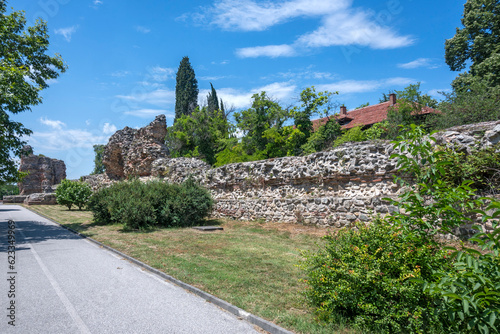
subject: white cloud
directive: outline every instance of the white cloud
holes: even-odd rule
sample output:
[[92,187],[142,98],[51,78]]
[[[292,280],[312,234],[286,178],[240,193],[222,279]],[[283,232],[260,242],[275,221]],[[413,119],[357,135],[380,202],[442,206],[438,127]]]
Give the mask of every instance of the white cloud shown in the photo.
[[227,30],[258,31],[264,30],[274,25],[282,23],[297,17],[307,17],[322,16],[327,13],[344,10],[351,5],[352,0],[334,0],[330,1],[320,0],[303,0],[283,1],[279,3],[267,2],[258,3],[250,0],[224,0],[217,1],[211,9],[205,9],[212,17],[211,23]]
[[295,50],[292,46],[286,45],[270,45],[266,46],[262,46],[242,48],[236,50],[237,57],[246,58],[251,58],[262,57],[262,56],[274,58],[279,57],[290,57],[296,54]]
[[318,85],[316,86],[317,90],[323,91],[324,90],[332,91],[337,91],[341,94],[359,93],[370,92],[375,91],[382,88],[390,88],[396,86],[400,87],[416,82],[416,80],[408,78],[401,78],[397,77],[393,78],[378,80],[346,80],[328,84]]
[[38,150],[62,151],[77,148],[91,148],[95,144],[102,143],[106,141],[108,137],[88,131],[79,129],[72,129],[64,130],[56,129],[49,132],[41,132],[35,131],[29,138],[29,143]]
[[123,100],[134,102],[139,102],[162,106],[168,104],[175,102],[175,93],[176,92],[161,88],[153,91],[142,91],[141,89],[137,89],[141,91],[133,93],[129,95],[117,95],[116,97]]
[[129,75],[130,73],[129,71],[123,70],[119,70],[121,71],[116,71],[112,73],[111,72],[111,76],[116,77],[125,77]]
[[[217,89],[217,94],[220,99],[222,99],[226,107],[245,108],[249,107],[252,101],[251,98],[253,94],[259,93],[264,90],[270,98],[280,100],[290,100],[294,95],[296,90],[296,86],[288,82],[277,82],[268,85],[252,89],[249,91],[243,91],[231,88],[223,88]],[[210,90],[200,90],[199,96],[200,98],[199,104],[203,104],[207,95]]]
[[301,54],[309,48],[355,45],[369,47],[375,49],[386,49],[397,48],[410,45],[415,41],[409,36],[401,36],[390,28],[379,23],[371,11],[352,7],[354,0],[293,0],[276,2],[248,0],[219,0],[210,8],[204,8],[204,13],[193,17],[200,17],[225,30],[250,31],[263,31],[271,27],[300,17],[317,18],[320,26],[315,30],[310,32],[305,32],[292,43],[288,44],[256,46],[237,49],[236,54],[242,58],[251,57],[289,57]]
[[115,125],[108,123],[104,123],[103,128],[103,133],[106,134],[113,134],[117,131],[117,127]]
[[280,78],[297,80],[304,79],[310,80],[311,79],[317,80],[334,79],[336,75],[329,72],[313,71],[314,66],[309,66],[305,68],[292,69],[286,72],[281,72],[260,78],[266,80],[274,78]]
[[65,38],[67,42],[70,42],[71,40],[72,34],[75,33],[78,27],[78,25],[74,25],[76,26],[73,26],[65,28],[55,29],[54,33],[61,35]]
[[137,26],[135,27],[136,31],[146,34],[152,31],[148,28],[143,26]]
[[405,69],[413,69],[423,67],[430,68],[432,69],[438,67],[434,65],[432,59],[428,58],[419,58],[415,60],[407,63],[403,63],[397,64],[397,67]]
[[309,47],[321,47],[338,46],[355,45],[366,46],[375,49],[389,49],[407,46],[413,43],[413,39],[407,36],[399,36],[388,28],[378,25],[372,21],[370,16],[367,12],[359,11],[355,12],[349,11],[336,13],[327,16],[324,20],[323,25],[313,32],[302,35],[295,43],[299,45]]
[[99,0],[94,0],[93,3],[94,5],[98,5],[103,4],[103,1]]
[[198,78],[201,80],[208,81],[215,81],[220,80],[226,78],[228,78],[228,76],[203,76]]
[[148,70],[148,76],[150,76],[153,81],[159,81],[157,82],[165,81],[167,80],[175,77],[176,70],[172,68],[165,68],[158,66],[156,66]]
[[143,118],[150,118],[161,114],[165,114],[167,118],[172,118],[175,116],[173,115],[167,114],[168,110],[158,109],[138,109],[136,110],[132,110],[125,112],[125,114]]
[[42,117],[39,121],[43,124],[48,126],[54,129],[62,129],[63,126],[66,126],[66,124],[61,121],[57,120],[51,120]]

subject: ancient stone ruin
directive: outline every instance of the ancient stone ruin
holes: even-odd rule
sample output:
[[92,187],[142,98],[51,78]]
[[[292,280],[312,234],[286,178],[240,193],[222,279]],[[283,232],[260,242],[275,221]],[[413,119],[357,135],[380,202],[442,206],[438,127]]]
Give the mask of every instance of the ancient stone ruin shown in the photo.
[[[140,176],[143,181],[158,178],[171,182],[179,183],[191,176],[212,192],[215,203],[212,217],[226,217],[249,220],[260,219],[274,221],[344,227],[356,221],[370,221],[373,214],[384,214],[398,209],[385,202],[382,198],[399,196],[401,189],[394,181],[394,176],[398,173],[396,161],[389,158],[393,152],[393,145],[386,141],[348,143],[328,151],[314,153],[306,156],[287,157],[257,161],[230,164],[215,168],[196,158],[168,158],[168,151],[163,142],[166,132],[165,116],[158,116],[151,124],[139,130],[127,128],[119,131],[112,136],[105,150],[106,174],[83,177],[95,189],[128,176]],[[470,151],[474,148],[483,148],[500,143],[500,121],[495,121],[455,127],[434,135],[438,145],[455,147],[460,150]]]
[[29,173],[19,184],[20,195],[28,195],[38,193],[51,193],[55,190],[51,187],[59,183],[66,178],[66,167],[64,161],[51,158],[39,155],[34,155],[31,147],[26,145],[23,149],[24,153],[21,156],[20,166],[19,171]]
[[129,177],[142,176],[147,176],[151,175],[151,169],[153,161],[168,156],[168,150],[164,143],[165,137],[167,133],[166,126],[166,119],[165,115],[159,115],[147,126],[137,130],[127,127],[118,131],[110,137],[109,141],[105,148],[103,158],[103,163],[105,167],[107,177],[111,180],[117,180]]

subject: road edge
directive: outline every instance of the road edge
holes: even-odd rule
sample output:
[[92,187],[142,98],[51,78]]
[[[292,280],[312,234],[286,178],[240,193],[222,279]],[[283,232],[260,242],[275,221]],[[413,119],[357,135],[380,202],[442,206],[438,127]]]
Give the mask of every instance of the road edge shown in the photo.
[[204,299],[209,302],[250,323],[257,326],[266,331],[272,334],[294,334],[294,332],[289,331],[271,322],[250,313],[206,292],[179,280],[134,258],[83,234],[69,227],[59,223],[46,215],[37,212],[26,206],[21,206],[38,215],[83,238],[92,242],[97,245],[122,257],[153,274],[162,278]]

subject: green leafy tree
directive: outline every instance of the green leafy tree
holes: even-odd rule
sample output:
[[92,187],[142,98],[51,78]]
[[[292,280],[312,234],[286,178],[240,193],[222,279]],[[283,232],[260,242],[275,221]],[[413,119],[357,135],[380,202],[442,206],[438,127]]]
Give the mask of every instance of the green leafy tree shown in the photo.
[[216,154],[224,149],[224,142],[229,136],[231,125],[227,120],[224,114],[219,110],[215,110],[209,113],[206,107],[196,109],[191,115],[183,115],[175,122],[173,126],[167,129],[166,144],[170,151],[170,154],[174,157],[198,157],[212,165],[216,162]]
[[102,145],[93,145],[94,153],[95,151],[94,165],[95,165],[94,169],[91,174],[101,174],[105,172],[105,167],[103,163],[102,162],[105,146],[105,145],[100,144]]
[[[304,134],[303,138],[297,145],[295,154],[301,154],[301,146],[305,144],[313,131],[311,119],[312,115],[318,115],[327,116],[332,107],[330,100],[331,96],[339,92],[332,93],[327,91],[321,92],[316,92],[315,87],[313,86],[305,89],[300,93],[300,107],[295,107],[292,111],[294,119],[294,124],[296,128]],[[320,108],[324,106],[324,110]]]
[[191,65],[188,57],[183,57],[180,63],[176,76],[176,91],[175,114],[174,122],[183,115],[189,115],[194,112],[198,104],[198,84],[196,79],[194,70]]
[[48,29],[45,21],[39,19],[32,27],[26,27],[26,19],[23,12],[17,11],[7,14],[7,1],[0,0],[0,183],[17,181],[19,177],[14,157],[21,155],[21,149],[25,142],[20,138],[29,135],[33,132],[23,126],[24,125],[11,119],[11,115],[31,110],[31,107],[42,103],[41,91],[48,87],[47,81],[58,77],[60,72],[64,72],[66,68],[61,57],[57,55],[52,57],[47,54],[49,43]]
[[324,150],[331,146],[336,138],[342,135],[341,125],[333,118],[330,118],[325,124],[320,127],[308,138],[306,143],[302,147],[303,153],[308,154]]
[[290,114],[289,110],[283,109],[278,102],[271,100],[267,95],[265,91],[252,96],[253,101],[251,107],[247,109],[234,114],[237,128],[243,132],[242,145],[247,154],[251,155],[257,152],[265,150],[268,142],[264,135],[265,130],[273,128],[280,130],[285,122],[290,118]]
[[464,69],[470,64],[469,72],[463,72],[453,81],[452,85],[455,90],[460,91],[468,90],[470,86],[473,82],[482,82],[489,87],[494,87],[500,85],[500,4],[499,0],[468,0],[464,6],[464,12],[461,21],[463,28],[457,28],[455,36],[445,41],[445,60],[452,71],[460,71]]
[[80,211],[86,204],[92,195],[92,191],[89,185],[86,183],[78,181],[73,181],[65,179],[61,183],[56,190],[56,199],[59,204],[67,206],[69,211],[73,205],[77,205]]
[[488,87],[482,82],[473,82],[466,91],[447,93],[442,93],[445,98],[439,105],[440,114],[431,115],[426,122],[431,129],[438,130],[461,125],[489,121],[500,120],[500,86],[494,87]]

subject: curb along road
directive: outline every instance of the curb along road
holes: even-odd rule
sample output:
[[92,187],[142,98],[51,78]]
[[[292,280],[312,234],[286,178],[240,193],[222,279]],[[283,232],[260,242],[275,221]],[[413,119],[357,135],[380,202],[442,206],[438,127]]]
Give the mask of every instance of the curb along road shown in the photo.
[[257,326],[266,331],[272,334],[295,334],[271,322],[254,315],[239,308],[202,290],[181,281],[136,259],[100,242],[82,234],[68,227],[57,222],[52,219],[25,206],[23,207],[32,212],[43,217],[48,220],[69,231],[111,252],[116,254],[147,271],[172,283],[194,294],[219,307],[234,315],[243,319],[252,324]]

